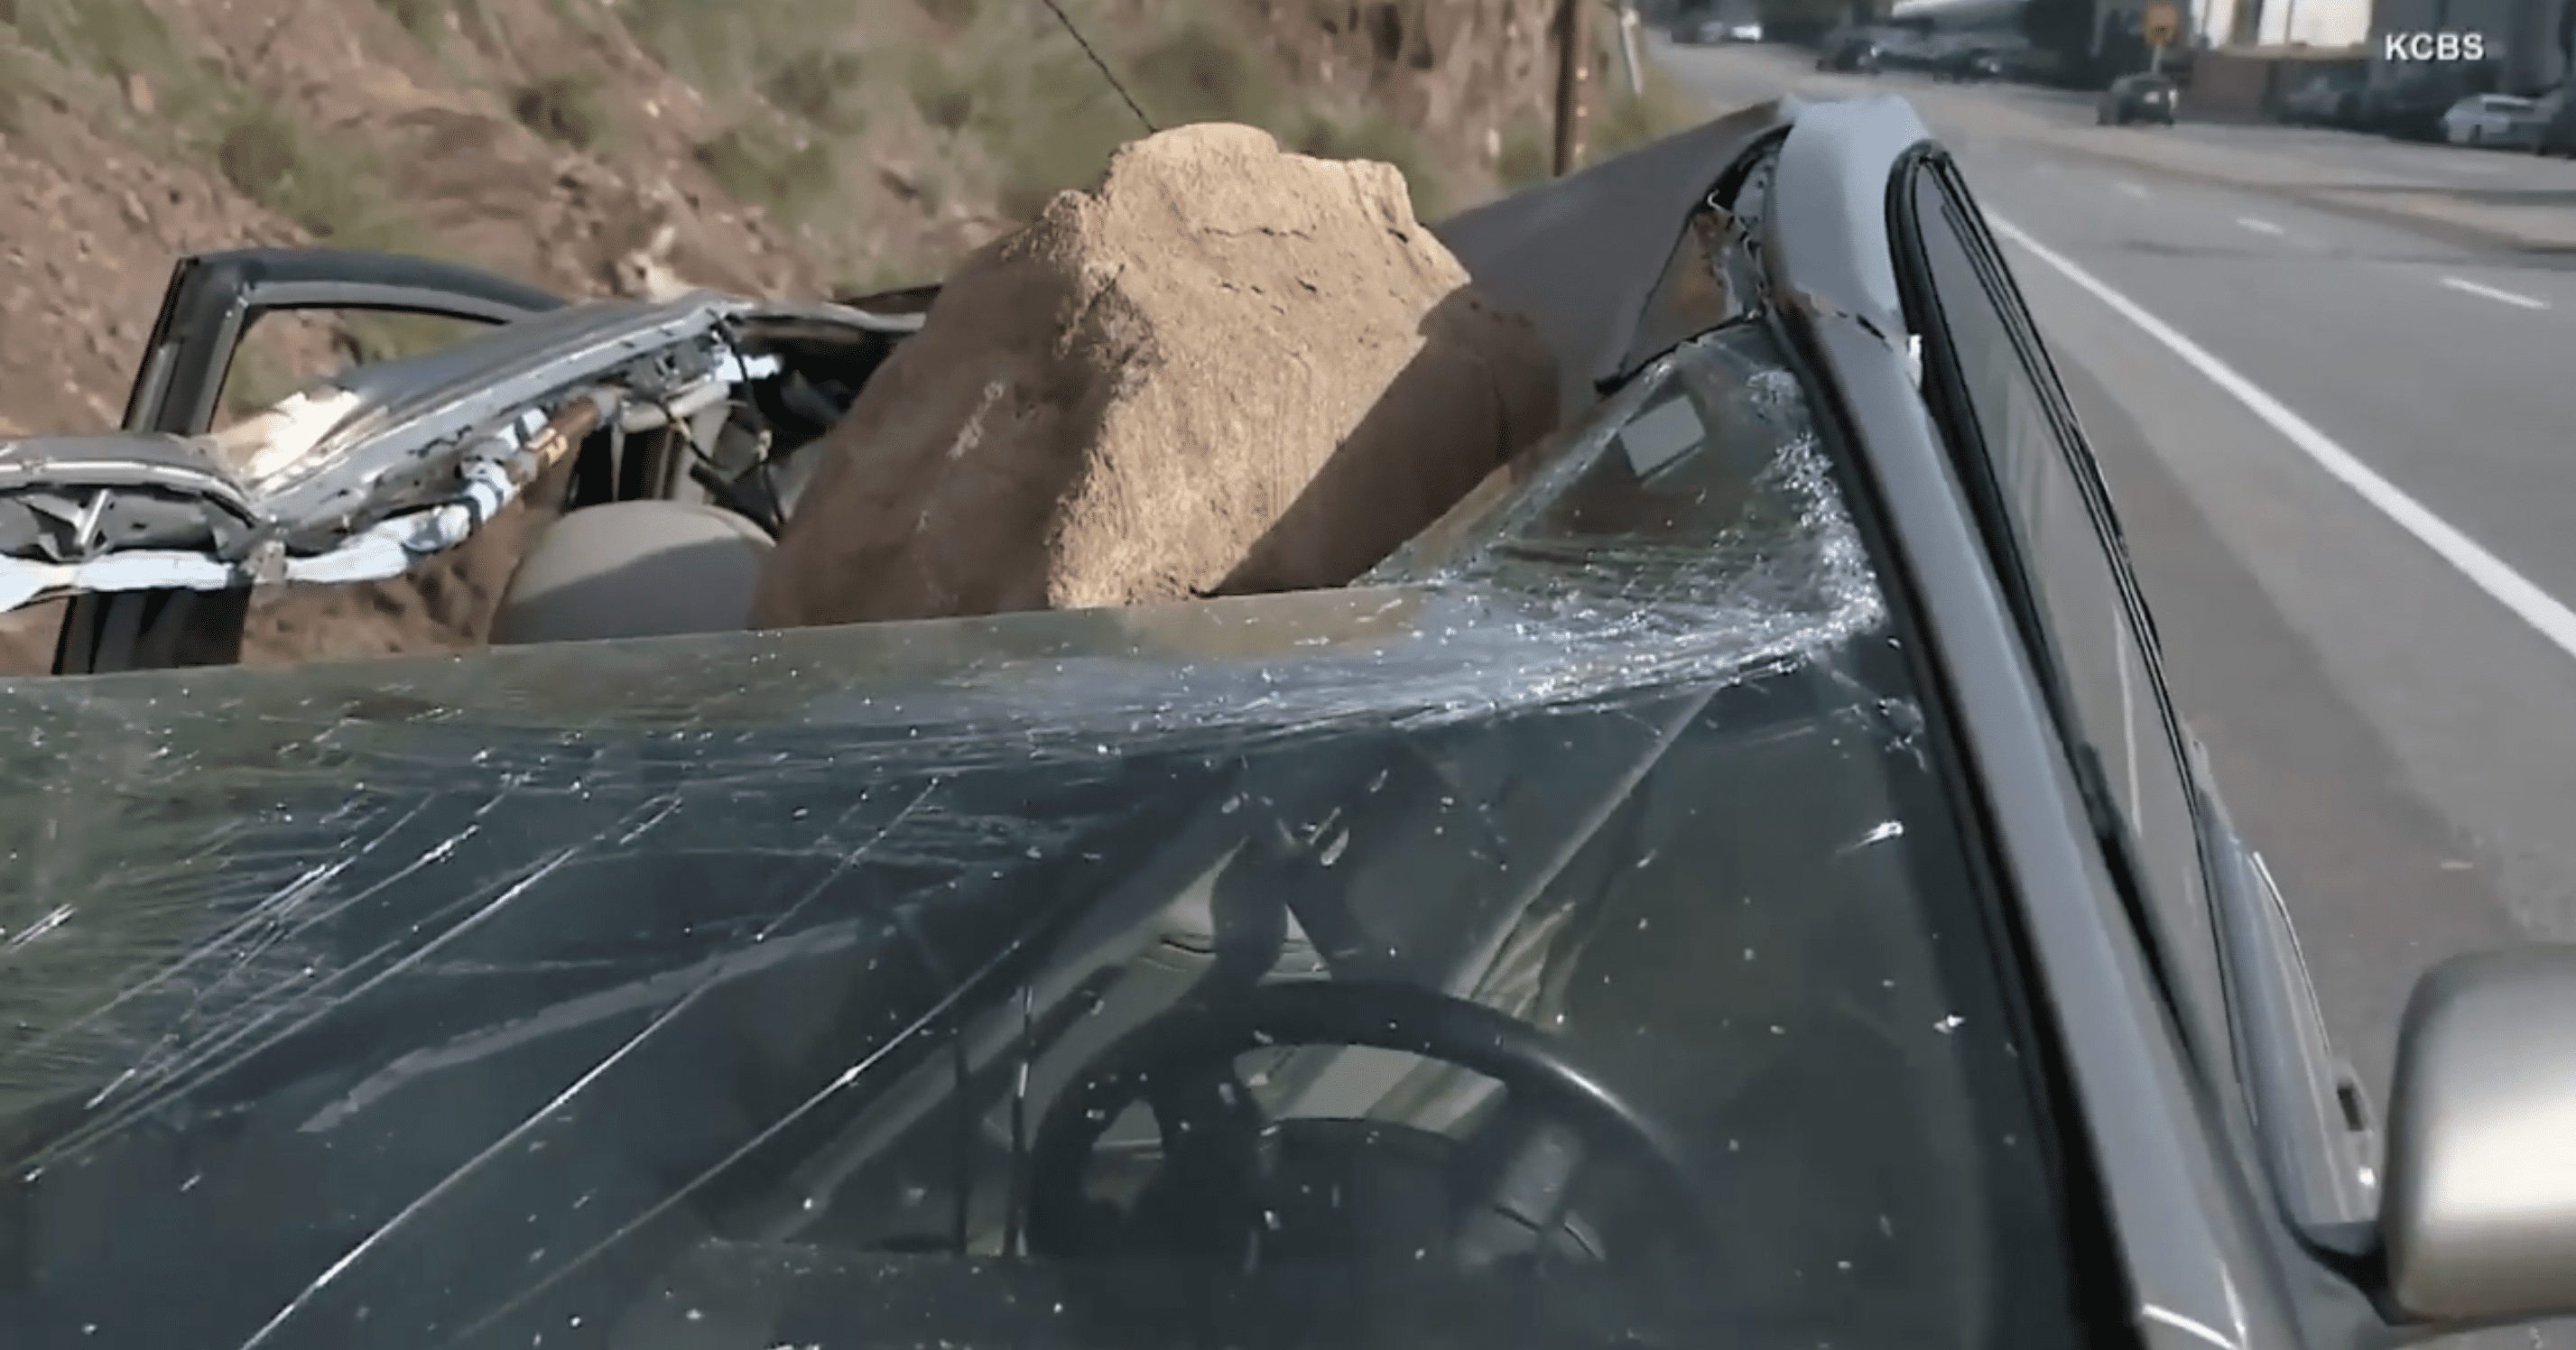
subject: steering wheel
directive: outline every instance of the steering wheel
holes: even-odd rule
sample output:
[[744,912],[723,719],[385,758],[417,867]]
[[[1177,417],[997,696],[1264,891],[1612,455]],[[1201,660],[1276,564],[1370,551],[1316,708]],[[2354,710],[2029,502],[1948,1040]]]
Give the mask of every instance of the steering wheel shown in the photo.
[[[1301,1045],[1370,1048],[1416,1055],[1491,1078],[1532,1114],[1563,1125],[1586,1150],[1639,1163],[1661,1206],[1674,1212],[1684,1246],[1706,1237],[1703,1189],[1677,1149],[1649,1119],[1566,1057],[1554,1041],[1524,1020],[1416,985],[1308,980],[1259,985],[1210,1005],[1186,1004],[1153,1018],[1109,1047],[1051,1104],[1030,1144],[1027,1209],[1030,1250],[1039,1255],[1071,1261],[1117,1248],[1121,1216],[1086,1194],[1085,1183],[1098,1142],[1121,1113],[1141,1100],[1151,1108],[1162,1139],[1164,1175],[1200,1214],[1215,1214],[1214,1229],[1165,1236],[1210,1256],[1257,1257],[1266,1215],[1258,1193],[1260,1141],[1269,1123],[1232,1071],[1235,1057],[1264,1048]],[[1429,1136],[1398,1125],[1374,1129]]]

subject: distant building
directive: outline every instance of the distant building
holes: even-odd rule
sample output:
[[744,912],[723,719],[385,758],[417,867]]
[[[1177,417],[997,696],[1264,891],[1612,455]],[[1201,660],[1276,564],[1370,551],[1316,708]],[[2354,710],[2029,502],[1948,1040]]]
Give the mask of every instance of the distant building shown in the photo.
[[[2372,38],[2375,8],[2389,0],[2268,0],[2207,0],[2199,30],[2213,45],[2272,47],[2304,46],[2337,48],[2362,46]],[[2506,3],[2510,0],[2458,0],[2462,3]]]

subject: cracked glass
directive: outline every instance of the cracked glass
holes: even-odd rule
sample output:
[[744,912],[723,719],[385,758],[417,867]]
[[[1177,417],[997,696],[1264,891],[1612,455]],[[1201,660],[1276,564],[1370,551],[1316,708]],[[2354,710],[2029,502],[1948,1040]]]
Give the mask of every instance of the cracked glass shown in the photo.
[[0,1344],[55,1347],[1014,1347],[1538,1345],[1997,1346],[2075,1341],[2033,1058],[1879,571],[1767,330],[1744,321],[1658,360],[1523,473],[1503,476],[1354,588],[1164,607],[513,649],[447,659],[29,680],[0,687]]

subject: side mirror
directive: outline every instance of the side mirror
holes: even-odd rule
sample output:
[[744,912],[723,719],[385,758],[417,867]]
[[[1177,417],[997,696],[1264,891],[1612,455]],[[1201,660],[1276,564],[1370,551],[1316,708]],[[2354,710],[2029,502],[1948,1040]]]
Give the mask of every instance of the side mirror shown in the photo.
[[2386,1176],[2379,1232],[2389,1296],[2407,1313],[2429,1322],[2487,1324],[2532,1320],[2576,1312],[2576,945],[2545,945],[2453,958],[2424,975],[2410,999],[2401,1027],[2386,1135]]

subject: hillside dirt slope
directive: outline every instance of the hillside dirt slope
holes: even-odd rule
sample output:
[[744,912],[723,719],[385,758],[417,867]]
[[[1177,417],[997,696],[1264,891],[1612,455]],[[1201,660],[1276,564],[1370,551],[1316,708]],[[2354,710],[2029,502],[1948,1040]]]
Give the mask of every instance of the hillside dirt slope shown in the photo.
[[[0,0],[0,433],[102,428],[115,421],[172,259],[191,250],[315,241],[465,259],[569,295],[640,294],[699,284],[745,293],[847,293],[934,279],[966,252],[1031,217],[1057,191],[1093,180],[1112,149],[1145,129],[1042,0],[63,0]],[[1552,52],[1544,0],[1058,0],[1154,122],[1246,121],[1311,155],[1385,160],[1404,170],[1425,219],[1543,174]],[[442,641],[422,596],[379,587],[299,610],[267,605],[253,631],[254,657],[363,654]],[[417,349],[442,335],[390,324],[266,324],[244,348],[225,396],[232,414],[258,406],[338,362]],[[1631,97],[1607,41],[1598,43],[1593,147],[1613,150],[1679,124],[1691,110],[1658,82]],[[40,611],[0,619],[0,671],[39,671],[50,661],[54,615]]]

